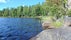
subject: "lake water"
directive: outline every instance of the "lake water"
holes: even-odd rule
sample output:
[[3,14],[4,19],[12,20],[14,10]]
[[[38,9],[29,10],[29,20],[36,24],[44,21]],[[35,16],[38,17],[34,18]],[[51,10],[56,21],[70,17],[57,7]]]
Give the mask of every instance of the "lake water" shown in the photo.
[[41,24],[38,19],[30,18],[0,18],[0,40],[28,40],[32,37],[36,35],[42,31],[42,27]]

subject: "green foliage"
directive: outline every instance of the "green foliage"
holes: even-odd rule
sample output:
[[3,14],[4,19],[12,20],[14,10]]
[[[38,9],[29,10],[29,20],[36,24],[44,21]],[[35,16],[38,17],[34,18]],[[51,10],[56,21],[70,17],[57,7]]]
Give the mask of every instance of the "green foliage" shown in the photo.
[[62,22],[58,21],[54,22],[53,21],[52,25],[57,28],[61,27],[63,24]]
[[68,10],[67,13],[68,16],[71,16],[71,10]]
[[3,16],[7,17],[9,14],[9,9],[7,8],[8,9],[3,9],[3,14],[4,12]]
[[45,21],[52,20],[53,16],[42,16],[41,18],[43,22]]
[[58,18],[59,18],[66,15],[65,8],[64,7],[65,5],[64,4],[68,1],[66,0],[46,0],[46,2],[44,2],[41,4],[39,3],[35,5],[29,6],[23,6],[25,7],[21,6],[20,6],[16,8],[10,8],[12,9],[6,8],[0,11],[0,16],[3,17],[30,17],[43,16],[52,16]]
[[42,22],[49,21],[51,22],[51,25],[57,28],[62,26],[63,24],[63,19],[60,21],[53,20],[54,17],[52,16],[43,16],[41,17],[42,21],[41,19]]
[[23,6],[25,7],[21,6],[20,6],[16,8],[10,8],[12,9],[6,8],[0,11],[0,16],[5,17],[32,17],[45,15],[44,16],[46,15],[46,9],[45,11],[44,6],[41,6],[45,4],[39,4],[41,3],[35,5],[29,6]]
[[68,0],[46,0],[46,4],[48,5],[45,5],[49,7],[47,7],[48,13],[49,16],[53,16],[57,18],[57,19],[62,17],[66,15],[66,10],[65,5],[67,1]]

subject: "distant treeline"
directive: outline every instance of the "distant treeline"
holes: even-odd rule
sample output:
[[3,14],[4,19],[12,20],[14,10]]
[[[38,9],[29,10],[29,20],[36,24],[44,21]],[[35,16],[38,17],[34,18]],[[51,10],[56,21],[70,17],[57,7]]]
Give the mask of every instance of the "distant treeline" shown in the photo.
[[66,9],[65,5],[67,1],[65,0],[47,0],[41,4],[39,3],[35,5],[29,6],[23,6],[25,7],[21,6],[20,6],[16,8],[10,8],[12,9],[6,8],[2,10],[0,10],[0,17],[30,17],[43,16],[53,16],[57,18],[62,17],[66,15],[71,16],[71,10],[67,10],[67,7]]
[[29,6],[23,6],[25,7],[21,6],[20,6],[16,8],[10,8],[12,9],[6,8],[2,10],[0,10],[0,16],[3,17],[28,17],[41,16],[46,16],[47,15],[47,11],[44,5],[45,4],[40,4],[40,3],[35,5]]

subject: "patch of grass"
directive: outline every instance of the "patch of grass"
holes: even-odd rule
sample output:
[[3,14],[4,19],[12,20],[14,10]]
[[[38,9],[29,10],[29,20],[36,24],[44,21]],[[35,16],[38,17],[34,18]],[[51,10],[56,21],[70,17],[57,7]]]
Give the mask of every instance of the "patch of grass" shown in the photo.
[[61,21],[52,21],[53,15],[51,16],[42,16],[41,19],[42,22],[49,21],[51,21],[53,22],[50,24],[53,26],[57,28],[61,27],[63,23],[62,19]]
[[42,16],[41,18],[42,22],[47,21],[52,19],[52,16]]
[[54,22],[53,21],[52,25],[57,28],[61,27],[63,23],[58,21]]

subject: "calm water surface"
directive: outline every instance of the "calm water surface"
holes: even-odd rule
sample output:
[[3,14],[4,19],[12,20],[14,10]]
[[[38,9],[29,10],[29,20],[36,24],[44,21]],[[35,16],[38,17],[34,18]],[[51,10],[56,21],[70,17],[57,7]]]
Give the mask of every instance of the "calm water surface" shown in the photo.
[[0,18],[0,40],[28,40],[32,37],[36,35],[42,31],[41,23],[40,23],[38,19],[28,18]]

